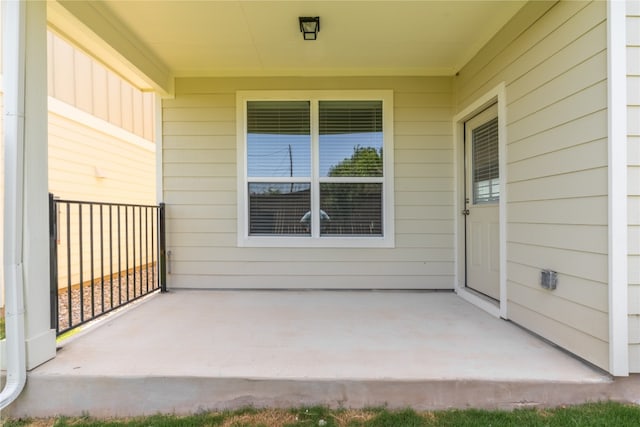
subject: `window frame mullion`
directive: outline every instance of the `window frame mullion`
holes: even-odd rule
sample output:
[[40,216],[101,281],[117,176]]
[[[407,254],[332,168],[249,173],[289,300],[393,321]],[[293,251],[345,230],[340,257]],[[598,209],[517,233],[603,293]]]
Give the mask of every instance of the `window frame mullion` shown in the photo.
[[319,146],[319,100],[317,99],[310,99],[310,118],[311,140],[312,173],[311,180],[311,220],[312,224],[311,233],[311,237],[315,239],[320,238],[320,194],[319,171],[320,164],[319,155],[320,151]]

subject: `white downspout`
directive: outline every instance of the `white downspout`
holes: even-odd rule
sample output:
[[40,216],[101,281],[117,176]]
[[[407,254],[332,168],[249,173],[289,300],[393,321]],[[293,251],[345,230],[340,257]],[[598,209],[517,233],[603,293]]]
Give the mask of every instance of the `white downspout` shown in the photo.
[[12,403],[21,393],[26,382],[26,361],[23,274],[23,210],[24,188],[24,146],[25,116],[24,112],[25,86],[25,35],[26,21],[25,2],[19,0],[1,1],[4,8],[2,15],[3,76],[5,103],[4,125],[5,163],[5,187],[4,260],[7,368],[7,379],[5,387],[0,393],[0,411]]

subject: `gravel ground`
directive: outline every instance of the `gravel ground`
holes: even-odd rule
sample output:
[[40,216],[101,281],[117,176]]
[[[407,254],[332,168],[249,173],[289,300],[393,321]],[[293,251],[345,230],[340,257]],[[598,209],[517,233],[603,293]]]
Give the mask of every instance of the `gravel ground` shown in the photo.
[[151,292],[159,287],[156,265],[152,265],[147,268],[138,269],[128,274],[122,273],[119,278],[116,273],[110,281],[108,277],[103,280],[97,279],[92,285],[84,285],[81,292],[80,286],[72,287],[71,294],[71,323],[69,317],[69,293],[67,288],[58,289],[58,330],[62,332],[101,314],[123,305],[127,302]]

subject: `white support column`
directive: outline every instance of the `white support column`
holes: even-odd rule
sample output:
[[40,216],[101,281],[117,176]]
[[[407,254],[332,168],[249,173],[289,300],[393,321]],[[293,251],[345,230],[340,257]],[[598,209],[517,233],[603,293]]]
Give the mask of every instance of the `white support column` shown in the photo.
[[25,318],[25,331],[27,362],[27,369],[31,369],[56,356],[55,330],[50,328],[49,264],[48,215],[48,122],[47,97],[47,74],[46,1],[26,1],[25,85],[24,182],[23,240]]
[[[3,266],[4,262],[0,262],[0,311],[5,308],[4,276]],[[0,166],[0,200],[4,200],[4,172],[2,166]],[[4,209],[0,209],[0,242],[3,242],[4,236],[3,223],[4,225]],[[3,71],[0,67],[0,101],[4,102],[3,100],[4,94]],[[4,149],[2,141],[0,139],[0,165],[4,165]],[[0,46],[2,42],[2,23],[3,15],[2,17],[3,9],[2,4],[0,4]],[[0,368],[4,370],[2,349],[0,346]],[[4,260],[3,248],[4,244],[0,243],[0,260]],[[0,122],[0,131],[3,132],[2,125]],[[0,48],[0,58],[2,54],[2,49]],[[4,116],[4,111],[2,113]]]
[[627,266],[628,262],[627,237],[628,222],[627,217],[627,154],[626,133],[627,129],[626,92],[626,22],[625,1],[612,0],[607,2],[608,111],[608,145],[609,149],[608,170],[609,181],[608,185],[609,199],[608,216],[609,240],[609,372],[616,376],[625,376],[629,374],[628,345],[629,341],[628,330],[628,277]]
[[154,132],[155,134],[156,160],[156,202],[160,203],[164,201],[163,175],[163,118],[162,99],[159,93],[156,92],[154,98],[155,106],[154,104],[155,124]]

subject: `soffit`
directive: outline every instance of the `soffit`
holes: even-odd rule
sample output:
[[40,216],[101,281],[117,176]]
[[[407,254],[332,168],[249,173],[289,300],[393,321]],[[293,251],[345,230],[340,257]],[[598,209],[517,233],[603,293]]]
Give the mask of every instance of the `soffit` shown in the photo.
[[[452,75],[474,56],[479,50],[527,1],[518,1],[252,1],[237,0],[219,1],[121,1],[105,0],[90,2],[104,18],[125,33],[147,55],[160,62],[174,76],[283,76],[362,75]],[[316,41],[304,41],[298,27],[298,16],[321,16],[321,30]]]

